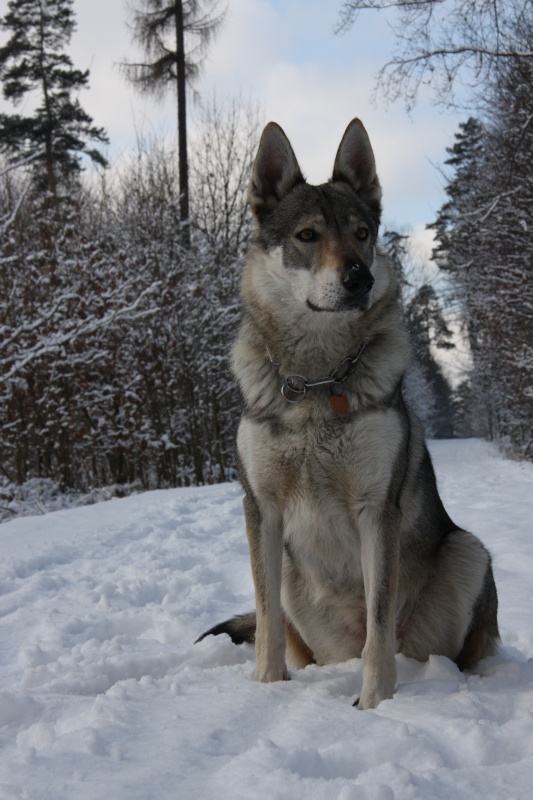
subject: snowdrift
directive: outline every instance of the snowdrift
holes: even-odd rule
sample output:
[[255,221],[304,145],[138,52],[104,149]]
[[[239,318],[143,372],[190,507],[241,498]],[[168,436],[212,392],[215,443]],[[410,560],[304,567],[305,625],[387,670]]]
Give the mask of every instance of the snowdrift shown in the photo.
[[399,685],[395,697],[374,711],[359,712],[350,705],[362,686],[360,660],[293,672],[290,683],[262,685],[253,682],[254,650],[235,646],[224,636],[191,644],[199,633],[227,616],[252,609],[254,601],[242,512],[241,489],[237,484],[153,492],[101,504],[18,519],[0,527],[0,676],[0,797],[46,800],[176,800],[286,800],[425,800],[530,798],[533,781],[533,628],[531,624],[533,592],[533,465],[504,460],[491,446],[478,440],[431,443],[441,493],[451,516],[462,526],[475,532],[492,550],[500,602],[501,652],[480,665],[479,675],[463,675],[450,660],[437,656],[422,664],[397,656]]

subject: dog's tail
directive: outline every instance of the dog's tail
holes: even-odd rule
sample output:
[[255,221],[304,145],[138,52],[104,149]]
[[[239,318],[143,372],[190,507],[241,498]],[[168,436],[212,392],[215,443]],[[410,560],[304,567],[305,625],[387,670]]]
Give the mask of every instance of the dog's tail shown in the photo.
[[236,616],[211,628],[198,637],[195,643],[202,641],[207,635],[219,635],[225,633],[229,635],[234,644],[251,643],[252,645],[255,641],[256,623],[256,612],[251,612]]

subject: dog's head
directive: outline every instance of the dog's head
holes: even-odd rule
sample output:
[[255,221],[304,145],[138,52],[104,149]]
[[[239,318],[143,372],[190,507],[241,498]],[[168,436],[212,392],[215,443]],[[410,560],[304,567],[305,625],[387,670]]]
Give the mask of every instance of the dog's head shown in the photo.
[[248,199],[257,221],[256,245],[270,256],[270,278],[283,278],[283,285],[291,287],[293,300],[315,314],[354,313],[368,310],[373,303],[375,276],[372,270],[381,212],[381,189],[376,172],[374,156],[366,130],[358,119],[353,119],[345,132],[337,152],[331,181],[316,187],[306,183],[289,141],[281,128],[275,123],[269,123],[263,132],[254,166]]

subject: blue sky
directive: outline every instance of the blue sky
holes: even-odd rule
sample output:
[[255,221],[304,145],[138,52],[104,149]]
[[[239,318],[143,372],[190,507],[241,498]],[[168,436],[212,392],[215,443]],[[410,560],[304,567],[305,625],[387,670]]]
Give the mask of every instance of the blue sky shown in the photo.
[[[370,135],[384,192],[384,220],[389,226],[416,231],[420,240],[428,239],[423,226],[432,220],[444,199],[442,176],[436,166],[441,165],[462,115],[441,112],[424,96],[409,117],[399,102],[387,109],[382,100],[374,107],[370,99],[378,68],[390,57],[393,39],[385,19],[372,12],[363,13],[352,30],[342,36],[333,36],[341,0],[227,0],[228,15],[209,53],[198,89],[205,98],[215,92],[220,100],[240,93],[259,105],[265,123],[272,118],[283,127],[291,141],[303,171],[311,182],[321,182],[328,179],[337,147],[345,127],[354,116],[360,116]],[[116,66],[125,56],[134,56],[126,26],[127,8],[125,0],[74,0],[78,26],[69,51],[76,67],[91,69],[90,88],[80,99],[97,124],[105,127],[112,142],[107,156],[113,161],[135,147],[136,131],[174,136],[176,115],[175,101],[171,93],[160,103],[139,96],[124,80]],[[192,108],[190,133],[194,135],[194,112]]]

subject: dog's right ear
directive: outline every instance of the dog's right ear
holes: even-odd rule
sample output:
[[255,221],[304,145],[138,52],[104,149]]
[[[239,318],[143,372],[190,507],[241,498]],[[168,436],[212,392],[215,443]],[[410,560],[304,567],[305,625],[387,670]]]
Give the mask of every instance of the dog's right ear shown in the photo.
[[271,212],[285,195],[298,184],[305,181],[289,141],[281,127],[273,122],[269,122],[263,131],[253,169],[248,198],[252,210],[256,217],[260,218]]

